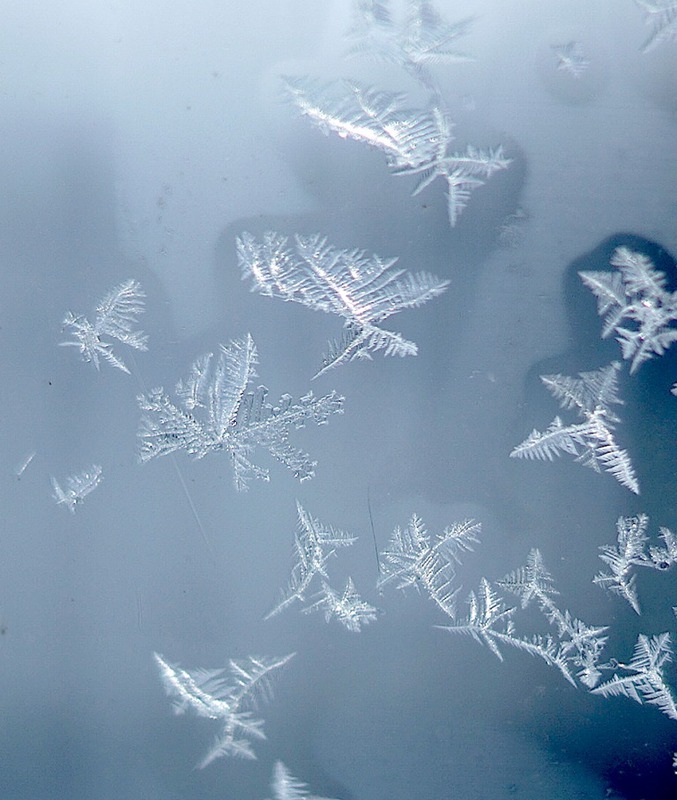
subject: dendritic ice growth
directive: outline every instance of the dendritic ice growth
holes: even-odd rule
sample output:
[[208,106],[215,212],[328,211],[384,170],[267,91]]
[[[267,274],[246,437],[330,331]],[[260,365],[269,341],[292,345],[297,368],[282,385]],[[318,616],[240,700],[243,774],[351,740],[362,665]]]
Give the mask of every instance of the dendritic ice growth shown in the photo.
[[229,660],[229,668],[185,670],[169,663],[159,653],[153,653],[166,694],[173,699],[175,713],[182,714],[189,710],[199,716],[220,721],[221,729],[208,753],[199,763],[199,768],[203,768],[219,757],[231,756],[249,759],[257,758],[251,744],[254,739],[264,739],[263,722],[252,715],[260,700],[272,698],[272,680],[276,671],[291,660],[293,653],[280,658],[261,658],[251,656],[243,660]]
[[430,67],[440,65],[450,65],[474,60],[471,55],[457,49],[457,43],[468,31],[473,21],[472,16],[450,24],[439,14],[430,0],[411,0],[402,19],[392,12],[390,0],[358,0],[354,4],[353,22],[347,36],[351,43],[347,53],[348,56],[361,56],[401,67],[435,96],[438,92],[438,88],[430,73]]
[[73,346],[78,348],[83,361],[93,363],[99,371],[101,358],[124,372],[129,373],[127,366],[113,351],[111,342],[106,341],[101,337],[108,337],[138,350],[147,350],[148,337],[141,330],[135,330],[139,315],[145,311],[145,294],[137,280],[130,279],[113,288],[95,307],[95,320],[93,324],[83,315],[76,315],[69,311],[63,321],[64,330],[69,328],[75,341],[60,342],[60,346]]
[[350,44],[347,56],[364,56],[403,68],[428,94],[426,107],[411,108],[403,94],[384,91],[349,79],[323,83],[307,77],[290,77],[285,80],[287,96],[300,112],[325,134],[334,133],[343,139],[351,139],[368,145],[384,154],[389,167],[394,175],[418,175],[421,179],[412,194],[417,195],[439,176],[446,183],[448,216],[451,227],[455,226],[472,190],[480,186],[496,172],[507,168],[511,160],[504,155],[502,146],[485,150],[471,145],[460,151],[453,150],[453,126],[438,83],[430,67],[469,61],[470,57],[456,49],[457,40],[466,33],[472,20],[468,18],[455,23],[447,23],[429,0],[412,0],[406,4],[406,13],[402,21],[398,21],[388,0],[359,0],[354,4],[353,23],[348,33]]
[[645,22],[652,27],[651,33],[642,46],[642,52],[648,52],[663,42],[677,40],[677,0],[636,0],[636,4],[641,8],[645,16]]
[[94,465],[89,468],[66,478],[64,488],[53,476],[51,480],[53,489],[52,496],[57,504],[66,506],[71,513],[75,513],[76,507],[83,502],[84,498],[98,487],[102,479],[102,466]]
[[621,420],[611,409],[611,405],[624,403],[618,396],[618,382],[619,362],[613,362],[609,365],[594,371],[579,373],[578,378],[556,374],[541,376],[541,380],[565,410],[575,410],[584,421],[565,426],[558,415],[545,432],[535,430],[510,453],[510,457],[546,460],[553,460],[562,453],[573,455],[576,461],[597,471],[608,471],[622,485],[639,495],[639,486],[628,453],[617,445],[612,431]]
[[357,250],[341,250],[330,245],[319,235],[295,236],[293,250],[287,237],[271,232],[265,233],[261,242],[245,231],[237,240],[238,258],[243,278],[252,280],[252,290],[264,295],[299,303],[313,309],[336,314],[343,318],[346,330],[342,338],[330,343],[317,376],[334,367],[357,358],[370,358],[373,351],[383,351],[385,355],[409,356],[417,354],[417,345],[397,333],[381,328],[379,323],[404,309],[417,307],[445,291],[449,282],[426,272],[412,273],[396,267],[397,258],[386,259]]
[[605,319],[601,338],[606,338],[614,332],[621,346],[623,358],[630,361],[630,372],[634,373],[644,362],[657,355],[661,355],[677,338],[677,292],[666,292],[666,275],[656,268],[646,255],[620,246],[613,253],[610,262],[619,271],[583,271],[579,274],[584,283],[597,297],[599,315]]
[[431,536],[420,517],[414,514],[406,527],[396,527],[392,534],[386,550],[382,554],[381,576],[378,582],[379,589],[393,583],[398,590],[413,588],[418,591],[425,591],[443,612],[452,616],[455,612],[455,596],[458,590],[454,583],[456,568],[463,554],[471,551],[478,542],[481,525],[473,520],[466,520],[446,527],[441,533]]
[[[499,645],[509,645],[544,660],[548,665],[556,667],[572,685],[576,685],[575,675],[582,684],[589,688],[596,685],[600,677],[598,662],[606,641],[606,627],[592,627],[573,617],[567,610],[561,611],[554,603],[552,597],[557,594],[552,577],[546,568],[539,550],[533,549],[529,554],[526,565],[506,576],[494,586],[485,578],[481,579],[479,589],[470,593],[467,599],[468,612],[463,618],[453,611],[451,625],[439,626],[451,633],[469,635],[479,643],[485,644],[499,659],[504,660]],[[520,598],[522,610],[534,602],[558,632],[556,636],[537,634],[526,636],[517,633],[513,617],[517,609],[506,604],[496,587],[509,591]]]
[[572,41],[561,45],[554,45],[553,48],[555,56],[557,60],[557,70],[564,72],[578,79],[590,67],[590,62],[585,56],[581,43],[576,41]]
[[448,216],[451,227],[455,226],[460,214],[467,205],[472,190],[481,186],[497,172],[506,169],[512,161],[505,156],[502,146],[484,149],[469,145],[463,151],[451,150],[453,125],[446,111],[439,107],[424,109],[407,108],[405,95],[380,90],[354,81],[342,80],[324,84],[307,77],[289,77],[284,80],[287,95],[300,112],[325,134],[334,133],[343,139],[355,140],[382,152],[392,173],[397,176],[418,175],[420,180],[411,194],[417,195],[439,177],[446,183]]
[[281,761],[277,761],[274,766],[273,774],[271,784],[271,788],[274,800],[332,800],[330,799],[313,795],[308,792],[307,784],[301,781],[290,773],[287,767]]
[[645,702],[656,706],[671,719],[677,720],[677,706],[671,690],[665,679],[664,669],[672,660],[669,632],[653,636],[639,634],[632,660],[628,663],[614,662],[618,671],[611,679],[593,689],[593,693],[606,697],[623,696],[632,699],[641,704]]
[[304,614],[318,610],[323,611],[326,623],[335,619],[349,631],[359,633],[363,626],[377,620],[378,616],[378,610],[362,599],[356,589],[352,578],[348,577],[344,590],[339,595],[324,579],[320,591],[312,598],[314,602],[302,610]]
[[[376,609],[361,599],[350,576],[342,594],[337,593],[328,582],[327,564],[339,548],[352,545],[357,539],[346,532],[324,524],[307,512],[297,500],[298,525],[294,537],[295,560],[291,572],[291,577],[277,605],[264,618],[269,619],[297,602],[304,603],[312,601],[301,610],[306,614],[318,609],[324,612],[326,622],[336,620],[351,632],[360,632],[363,625],[375,621],[377,614]],[[309,598],[308,594],[318,576],[322,587]]]
[[325,424],[331,415],[342,413],[343,398],[334,392],[318,398],[310,391],[296,402],[285,393],[275,406],[268,401],[266,386],[250,389],[258,359],[257,351],[251,336],[247,335],[244,339],[231,341],[227,346],[222,345],[218,353],[207,353],[194,362],[186,379],[176,383],[177,406],[160,387],[138,398],[143,413],[138,434],[140,440],[139,457],[142,462],[184,449],[195,458],[201,458],[210,452],[225,452],[229,457],[233,471],[235,488],[239,491],[246,490],[251,479],[269,480],[268,470],[253,464],[251,454],[258,447],[263,448],[284,465],[301,481],[313,477],[316,464],[307,453],[292,446],[288,440],[290,430],[304,427],[306,423]]
[[609,571],[598,573],[594,579],[594,583],[623,598],[628,602],[637,614],[642,614],[637,594],[635,567],[646,567],[662,571],[667,570],[677,562],[677,536],[665,526],[660,528],[663,546],[649,545],[649,538],[646,532],[649,521],[647,514],[640,514],[634,517],[620,517],[617,522],[617,546],[602,545],[599,558],[606,564]]

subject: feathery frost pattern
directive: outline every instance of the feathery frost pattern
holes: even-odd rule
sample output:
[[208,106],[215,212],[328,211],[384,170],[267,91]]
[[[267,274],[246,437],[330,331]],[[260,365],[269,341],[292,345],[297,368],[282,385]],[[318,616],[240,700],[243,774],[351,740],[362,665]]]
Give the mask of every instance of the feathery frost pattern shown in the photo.
[[462,211],[467,205],[472,190],[481,186],[496,172],[506,169],[512,161],[504,155],[502,146],[486,149],[468,145],[464,151],[452,151],[450,147],[454,139],[452,132],[453,125],[444,109],[437,107],[426,110],[406,108],[404,95],[379,90],[350,81],[338,81],[328,84],[321,84],[306,77],[288,78],[284,81],[287,94],[298,110],[325,134],[336,133],[341,139],[351,139],[368,145],[384,154],[388,165],[394,175],[420,175],[420,180],[411,194],[417,195],[440,176],[446,184],[447,208],[450,225],[455,226]]
[[258,658],[251,656],[244,660],[229,660],[229,668],[185,670],[169,663],[158,653],[153,654],[166,693],[173,699],[175,713],[182,714],[190,710],[198,716],[220,721],[221,729],[213,745],[198,766],[203,768],[219,757],[230,756],[251,759],[257,758],[251,745],[253,739],[264,739],[263,721],[252,716],[252,710],[257,708],[258,701],[272,698],[271,682],[275,671],[289,662],[294,654],[278,658]]
[[312,604],[303,609],[304,614],[317,610],[323,611],[326,623],[335,619],[349,631],[359,633],[364,625],[377,620],[377,609],[361,599],[354,585],[352,578],[348,577],[344,590],[342,594],[336,593],[327,582],[323,580],[321,591],[316,595]]
[[98,371],[100,368],[100,358],[128,374],[129,370],[124,363],[113,351],[111,342],[105,341],[101,337],[109,337],[138,350],[147,350],[148,337],[141,331],[134,329],[139,315],[145,311],[145,295],[140,285],[136,280],[130,279],[120,284],[109,292],[96,306],[94,325],[83,315],[75,315],[69,311],[63,321],[64,329],[70,329],[75,341],[62,342],[60,346],[73,346],[78,348],[83,361],[93,363]]
[[557,60],[557,69],[570,75],[577,79],[589,68],[590,62],[584,55],[583,49],[581,43],[576,41],[572,41],[561,45],[552,46]]
[[[357,539],[343,531],[325,525],[308,513],[297,500],[298,524],[294,539],[295,562],[292,568],[290,581],[277,605],[266,615],[265,620],[275,616],[296,602],[305,603],[310,599],[314,602],[301,609],[305,614],[315,610],[322,610],[328,623],[334,618],[351,632],[360,632],[362,626],[376,620],[377,610],[361,599],[350,576],[342,596],[329,585],[326,566],[338,548],[352,545]],[[321,587],[311,598],[307,597],[316,576],[320,577]]]
[[666,277],[664,273],[656,269],[648,257],[625,247],[619,247],[614,251],[610,263],[618,268],[618,272],[584,271],[579,274],[584,283],[597,297],[599,314],[604,320],[602,339],[614,333],[621,346],[623,358],[630,361],[630,372],[634,373],[644,362],[657,355],[662,355],[677,338],[677,292],[665,291]]
[[66,506],[71,513],[75,513],[76,507],[83,502],[84,498],[98,487],[102,479],[102,468],[98,465],[94,465],[90,468],[66,478],[64,489],[54,477],[51,478],[53,490],[52,496],[57,504]]
[[[500,645],[507,645],[543,659],[548,665],[556,667],[572,685],[577,686],[576,678],[588,689],[598,685],[601,675],[599,660],[607,639],[605,635],[607,628],[602,626],[592,627],[572,616],[568,610],[561,611],[552,599],[556,594],[552,577],[546,568],[540,550],[532,549],[524,566],[506,576],[494,586],[485,578],[481,578],[479,590],[470,592],[467,600],[468,612],[465,617],[460,617],[454,609],[450,615],[454,623],[447,626],[438,626],[453,634],[464,634],[485,645],[502,661],[503,657]],[[556,631],[556,636],[535,634],[528,637],[518,634],[513,617],[517,611],[516,607],[507,605],[496,589],[502,589],[518,596],[522,610],[534,602]]]
[[332,800],[313,795],[308,792],[307,784],[292,775],[284,764],[278,760],[275,764],[271,784],[271,788],[274,800]]
[[643,52],[648,52],[663,42],[677,40],[677,0],[636,0],[636,4],[641,8],[645,16],[645,22],[653,27],[651,33],[641,48]]
[[413,587],[418,591],[425,590],[440,609],[452,617],[455,612],[454,599],[457,591],[454,587],[455,568],[463,554],[472,550],[476,543],[482,526],[471,519],[447,527],[441,534],[431,537],[421,519],[414,513],[406,528],[395,527],[387,549],[384,553],[381,575],[378,584],[379,588],[392,583],[397,589],[404,590]]
[[590,372],[580,372],[578,378],[559,375],[541,376],[541,380],[565,410],[575,410],[584,421],[565,426],[558,415],[545,432],[535,430],[510,453],[510,457],[546,460],[551,461],[562,453],[573,455],[576,461],[597,471],[607,471],[625,487],[639,495],[639,486],[628,453],[617,445],[612,431],[621,419],[611,410],[610,405],[624,403],[618,396],[618,375],[620,363],[614,362],[606,367]]
[[602,545],[600,558],[607,566],[610,571],[598,573],[594,579],[594,583],[618,595],[626,600],[637,614],[642,614],[637,594],[635,572],[635,567],[647,567],[659,570],[666,570],[677,562],[677,536],[667,528],[660,527],[664,547],[648,546],[649,538],[646,533],[649,521],[648,515],[640,514],[635,517],[620,517],[617,522],[617,546]]
[[381,350],[387,355],[416,355],[418,347],[398,334],[381,328],[379,323],[403,309],[417,307],[445,291],[449,283],[425,272],[412,273],[395,267],[397,259],[383,259],[376,255],[368,256],[361,250],[339,250],[330,245],[319,235],[295,237],[294,253],[287,238],[271,232],[265,234],[261,243],[245,231],[237,241],[238,258],[243,278],[252,280],[252,289],[261,294],[299,303],[313,309],[336,314],[345,320],[346,334],[339,340],[331,343],[317,376],[334,367],[357,358],[369,358],[371,352]]
[[677,720],[677,705],[664,676],[664,668],[672,659],[669,633],[665,633],[655,636],[639,635],[632,660],[628,664],[618,663],[617,667],[623,671],[614,675],[612,679],[596,687],[592,692],[604,697],[623,696],[632,699],[641,704],[645,702],[656,706],[670,718]]
[[176,387],[179,405],[174,404],[161,387],[139,397],[139,404],[143,414],[138,434],[140,441],[139,458],[143,462],[183,449],[196,458],[201,458],[210,452],[225,452],[230,458],[236,490],[245,490],[252,478],[269,480],[268,471],[252,463],[251,454],[256,447],[262,447],[283,464],[300,480],[313,477],[316,464],[308,454],[290,445],[288,439],[290,430],[304,427],[305,423],[325,424],[332,414],[342,413],[343,398],[333,392],[317,399],[311,391],[294,403],[289,395],[283,395],[275,406],[268,402],[266,387],[248,388],[256,374],[257,350],[250,335],[243,339],[233,341],[227,346],[221,346],[218,354],[209,353],[194,361],[187,379],[179,382]]
[[414,0],[408,3],[407,14],[399,24],[390,12],[390,3],[377,0],[359,0],[355,5],[353,24],[348,34],[352,44],[348,51],[348,56],[363,56],[402,67],[426,88],[435,93],[436,87],[428,68],[435,65],[449,65],[473,60],[471,56],[456,49],[457,40],[466,34],[473,20],[468,18],[452,23],[445,22],[429,0]]
[[[559,593],[554,587],[554,580],[545,566],[540,550],[533,548],[528,555],[526,565],[512,572],[497,582],[498,586],[520,597],[522,609],[528,608],[532,601],[536,603],[548,622],[556,628],[559,645],[559,653],[564,665],[570,664],[577,668],[577,677],[588,688],[595,687],[601,676],[598,666],[600,657],[607,640],[605,626],[591,627],[579,619],[573,617],[568,610],[561,611],[552,598]],[[568,666],[566,671],[556,662],[567,678]]]
[[510,163],[501,146],[485,150],[469,145],[462,151],[452,151],[452,128],[439,85],[433,76],[431,67],[469,61],[469,56],[456,49],[457,40],[467,32],[472,19],[464,19],[456,23],[447,23],[428,0],[413,0],[407,4],[407,14],[401,23],[396,21],[388,3],[383,0],[360,0],[355,5],[353,24],[347,36],[351,42],[347,56],[365,56],[400,67],[410,74],[428,93],[427,108],[409,108],[404,95],[385,91],[346,80],[323,84],[306,77],[291,77],[284,80],[287,95],[298,111],[325,134],[336,133],[340,138],[356,140],[382,152],[394,175],[420,175],[419,183],[412,194],[417,194],[439,177],[446,183],[448,219],[453,228],[468,202],[471,191],[480,186],[496,172],[505,169]]

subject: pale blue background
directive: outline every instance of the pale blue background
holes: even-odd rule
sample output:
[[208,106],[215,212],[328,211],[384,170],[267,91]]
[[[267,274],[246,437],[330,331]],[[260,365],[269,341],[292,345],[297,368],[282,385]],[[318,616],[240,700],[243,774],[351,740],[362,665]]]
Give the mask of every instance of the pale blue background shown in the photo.
[[[614,343],[601,343],[593,299],[576,278],[577,269],[604,269],[613,246],[631,232],[677,253],[676,178],[677,45],[639,53],[647,32],[632,0],[485,0],[437,3],[447,18],[478,17],[462,45],[477,61],[435,70],[457,127],[458,146],[504,144],[513,164],[474,194],[456,229],[449,230],[441,185],[411,199],[412,180],[389,175],[382,156],[359,145],[322,136],[280,101],[279,75],[350,76],[423,98],[401,70],[342,58],[350,5],[346,0],[84,2],[4,1],[0,34],[0,354],[2,546],[0,550],[0,796],[5,800],[214,800],[267,798],[273,762],[279,758],[316,793],[351,800],[468,800],[672,797],[670,759],[677,746],[677,725],[652,708],[586,695],[525,654],[509,652],[501,665],[486,648],[432,628],[445,622],[423,598],[378,593],[368,502],[379,548],[416,511],[434,532],[469,515],[483,522],[482,543],[459,571],[464,590],[520,566],[531,546],[539,546],[562,591],[561,605],[587,621],[614,625],[612,654],[629,660],[637,633],[674,632],[675,576],[640,575],[643,618],[592,585],[599,545],[613,541],[617,516],[641,512],[676,531],[674,447],[677,359],[670,354],[622,384],[627,401],[619,437],[632,454],[644,492],[639,500],[612,481],[564,460],[554,465],[511,461],[510,448],[557,413],[537,375],[597,368],[618,355]],[[447,294],[389,322],[420,345],[417,359],[359,362],[324,375],[313,389],[345,394],[346,414],[293,437],[319,459],[316,479],[300,486],[276,464],[270,482],[236,495],[226,460],[176,458],[188,495],[170,458],[140,466],[135,461],[138,392],[157,385],[172,386],[196,356],[249,331],[260,349],[260,378],[274,395],[306,393],[327,339],[340,333],[339,320],[252,294],[238,276],[234,236],[271,229],[287,234],[323,232],[337,247],[364,248],[451,280]],[[209,721],[173,716],[150,657],[154,649],[187,667],[222,667],[229,657],[296,653],[262,712],[268,737],[256,762],[218,761],[202,772],[193,769],[215,734]],[[262,622],[289,573],[296,498],[322,520],[361,536],[335,565],[338,583],[348,574],[383,616],[359,636],[294,611]],[[57,347],[65,311],[86,312],[111,287],[128,276],[139,279],[149,296],[142,326],[150,334],[150,351],[135,355],[133,376],[79,362],[73,349]],[[104,482],[72,517],[50,499],[50,474],[61,478],[96,462],[103,466]],[[552,46],[579,40],[592,66],[578,81],[557,70]],[[517,247],[500,247],[499,226],[520,207],[529,215]],[[14,469],[31,450],[37,455],[19,479]]]

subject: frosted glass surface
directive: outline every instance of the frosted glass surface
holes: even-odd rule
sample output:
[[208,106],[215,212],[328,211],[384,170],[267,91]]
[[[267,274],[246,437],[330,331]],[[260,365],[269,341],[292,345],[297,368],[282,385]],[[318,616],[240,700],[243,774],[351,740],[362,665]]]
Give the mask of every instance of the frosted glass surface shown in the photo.
[[[0,28],[0,347],[1,351],[0,498],[4,521],[0,554],[0,797],[10,800],[264,800],[278,759],[315,795],[350,800],[536,800],[674,798],[677,722],[652,705],[592,694],[529,652],[502,646],[503,663],[482,643],[438,629],[451,621],[422,587],[377,586],[392,531],[418,514],[432,536],[469,517],[481,524],[480,540],[455,568],[457,617],[467,616],[466,597],[485,578],[493,583],[524,564],[531,548],[539,548],[558,588],[557,606],[593,626],[609,626],[603,681],[631,659],[638,635],[677,634],[677,570],[637,570],[641,617],[621,598],[594,586],[600,546],[615,544],[618,517],[648,514],[650,542],[658,547],[660,526],[676,530],[677,347],[620,376],[617,439],[630,455],[641,486],[640,496],[564,455],[552,463],[508,458],[515,445],[560,414],[567,425],[576,415],[559,407],[538,376],[595,370],[623,357],[614,335],[603,341],[594,297],[576,273],[606,269],[617,246],[645,253],[676,290],[677,43],[668,39],[643,53],[653,22],[634,0],[437,0],[434,7],[449,23],[473,17],[457,46],[473,60],[429,65],[438,103],[453,123],[453,149],[502,147],[510,164],[472,192],[452,228],[442,179],[411,196],[421,175],[394,175],[380,150],[314,127],[283,94],[283,77],[344,78],[405,95],[405,107],[425,111],[433,97],[416,72],[360,54],[347,59],[353,4],[347,0],[42,2],[5,0]],[[300,482],[261,446],[251,456],[271,476],[238,493],[226,451],[195,460],[183,450],[139,464],[139,396],[161,386],[170,396],[198,357],[251,333],[259,358],[250,388],[266,385],[269,398],[344,395],[344,413],[289,433],[289,441],[318,461],[314,478]],[[447,292],[382,323],[418,345],[417,357],[391,358],[377,351],[313,378],[329,340],[341,336],[343,318],[258,293],[241,279],[235,240],[245,232],[260,238],[268,230],[285,236],[321,234],[335,247],[398,259],[397,267],[450,281]],[[267,738],[253,741],[256,760],[220,758],[196,770],[219,732],[219,722],[190,712],[174,716],[153,653],[186,670],[228,668],[229,659],[294,654],[256,710]],[[328,580],[340,594],[349,575],[376,618],[357,634],[298,603],[265,620],[291,577],[298,502],[323,523],[359,538],[327,559]],[[109,291],[133,278],[146,294],[137,326],[148,335],[148,351],[112,342],[130,374],[103,360],[98,371],[73,347],[62,347],[66,313],[90,315]],[[514,616],[520,635],[557,633],[535,606]],[[75,475],[82,502],[55,502],[52,477],[63,487]],[[398,21],[418,3],[385,3]],[[667,663],[664,678],[677,693],[677,671]]]

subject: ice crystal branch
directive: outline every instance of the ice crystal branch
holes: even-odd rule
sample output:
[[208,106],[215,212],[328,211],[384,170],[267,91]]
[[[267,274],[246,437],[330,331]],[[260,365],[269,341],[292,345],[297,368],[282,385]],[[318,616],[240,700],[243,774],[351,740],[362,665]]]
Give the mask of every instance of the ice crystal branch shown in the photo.
[[422,520],[414,513],[406,528],[395,527],[387,548],[382,554],[383,560],[381,576],[378,583],[379,588],[392,583],[398,589],[405,590],[413,587],[418,591],[425,590],[440,609],[446,614],[453,617],[455,613],[454,601],[457,590],[454,586],[455,568],[464,553],[472,550],[479,540],[480,524],[472,520],[466,520],[448,527],[432,538]]
[[571,75],[577,79],[589,68],[590,62],[585,56],[581,43],[576,41],[571,41],[564,44],[553,46],[554,53],[557,60],[557,69]]
[[632,660],[628,664],[616,663],[617,668],[623,671],[614,675],[612,679],[596,687],[592,692],[604,697],[625,696],[641,704],[645,702],[656,706],[670,718],[677,720],[677,705],[664,676],[664,668],[672,659],[669,633],[664,633],[656,636],[639,635]]
[[642,52],[648,52],[663,42],[677,39],[677,0],[636,0],[636,4],[641,8],[645,16],[645,22],[652,27],[651,33],[642,46]]
[[664,273],[656,269],[648,256],[625,247],[619,247],[613,253],[610,264],[618,268],[618,272],[584,271],[579,274],[584,283],[597,297],[599,315],[605,319],[601,338],[606,338],[614,333],[621,346],[623,358],[630,361],[630,372],[634,373],[645,361],[662,354],[677,338],[677,292],[666,292],[666,277]]
[[361,599],[354,585],[352,578],[348,577],[345,588],[342,594],[336,593],[326,581],[322,581],[322,589],[315,597],[312,604],[303,609],[304,614],[317,610],[324,611],[325,622],[335,619],[351,632],[360,632],[363,625],[377,620],[377,609]]
[[218,757],[231,756],[252,759],[256,758],[252,745],[252,739],[266,739],[262,727],[264,722],[251,714],[260,700],[272,698],[271,684],[273,673],[288,662],[294,654],[278,658],[259,658],[251,656],[244,660],[229,660],[229,668],[185,670],[169,663],[159,653],[153,653],[164,689],[173,700],[175,713],[181,714],[190,710],[198,716],[220,721],[221,729],[213,745],[198,766],[202,769]]
[[456,225],[459,215],[466,206],[472,190],[480,186],[495,173],[507,168],[510,163],[501,146],[486,150],[470,145],[463,151],[455,151],[450,147],[453,141],[452,124],[443,108],[438,106],[425,110],[406,108],[403,95],[378,90],[349,81],[339,81],[323,85],[304,77],[286,78],[286,92],[298,110],[325,134],[333,133],[368,145],[384,154],[388,165],[394,175],[421,175],[412,195],[417,195],[440,176],[446,183],[448,217],[452,227]]
[[297,500],[298,523],[294,539],[295,562],[292,568],[290,581],[279,603],[266,615],[266,619],[273,617],[297,601],[302,603],[306,601],[306,596],[310,586],[316,576],[327,579],[326,565],[338,548],[352,545],[357,539],[346,532],[324,524],[307,512]]
[[[561,611],[552,599],[557,594],[552,577],[545,566],[539,550],[533,549],[529,554],[526,564],[498,581],[495,586],[483,577],[477,591],[471,591],[467,599],[468,613],[463,618],[453,611],[451,625],[441,627],[451,633],[469,635],[478,642],[486,645],[502,661],[503,657],[500,646],[507,645],[543,659],[548,665],[556,667],[572,685],[577,685],[576,678],[589,689],[597,685],[601,676],[599,658],[607,640],[605,627],[592,627],[571,615],[569,611]],[[514,620],[517,609],[506,604],[496,589],[506,590],[519,597],[522,610],[534,602],[556,631],[556,636],[535,634],[528,636],[518,634]]]
[[619,517],[617,524],[617,545],[602,545],[600,558],[607,566],[610,571],[598,573],[594,579],[594,583],[624,598],[639,615],[641,611],[637,593],[634,567],[647,567],[660,570],[666,570],[677,562],[677,537],[666,527],[660,528],[664,546],[660,547],[653,546],[647,547],[650,538],[646,535],[649,519],[644,513],[634,517]]
[[139,457],[142,462],[183,449],[196,458],[201,458],[210,452],[224,452],[229,456],[234,475],[234,484],[238,491],[245,490],[252,478],[269,480],[268,471],[252,463],[251,454],[258,447],[262,447],[283,464],[300,480],[313,477],[316,464],[308,454],[290,445],[288,438],[291,430],[304,427],[305,423],[325,424],[331,415],[342,412],[343,398],[333,392],[317,399],[311,391],[295,403],[289,395],[283,395],[275,406],[269,403],[265,386],[249,389],[258,359],[256,348],[250,335],[243,339],[232,341],[228,346],[221,346],[218,354],[209,353],[194,361],[187,379],[177,384],[178,405],[173,403],[163,389],[159,388],[139,397],[139,404],[143,413],[138,435],[140,440]]
[[102,468],[98,464],[93,466],[79,473],[67,477],[64,489],[53,476],[51,480],[53,489],[52,495],[57,504],[63,505],[68,508],[71,513],[75,513],[76,507],[83,502],[84,498],[98,487],[102,479]]
[[368,256],[364,251],[335,249],[320,236],[296,236],[293,251],[287,238],[272,232],[266,233],[261,243],[245,231],[237,240],[238,258],[243,278],[252,280],[252,289],[260,294],[298,303],[314,309],[336,314],[344,319],[346,334],[339,340],[331,343],[318,375],[336,366],[358,358],[369,358],[372,352],[381,350],[386,355],[416,355],[417,346],[397,333],[381,328],[380,323],[403,309],[417,307],[445,291],[449,281],[439,279],[427,272],[411,273],[395,266],[397,259],[383,259],[376,255]]
[[307,784],[301,781],[290,773],[288,769],[281,761],[277,761],[274,767],[271,785],[274,800],[329,800],[331,799],[319,797],[309,794],[307,788]]
[[83,361],[93,363],[98,371],[100,368],[100,359],[104,359],[113,366],[127,373],[130,371],[121,359],[113,352],[111,342],[106,341],[101,337],[109,337],[138,350],[147,350],[148,337],[141,331],[134,329],[139,315],[145,311],[145,295],[140,285],[136,280],[130,279],[120,284],[110,291],[97,305],[95,311],[95,320],[93,324],[83,315],[75,315],[69,311],[63,321],[64,329],[70,329],[75,341],[62,342],[60,346],[73,346],[78,348]]
[[607,640],[605,634],[607,627],[592,627],[572,616],[568,610],[561,611],[552,599],[557,593],[552,576],[546,568],[540,551],[534,547],[528,555],[526,565],[510,573],[496,583],[502,588],[520,597],[522,608],[526,608],[533,600],[550,623],[555,626],[560,644],[560,653],[564,660],[570,660],[573,665],[578,668],[578,677],[584,685],[590,688],[597,684],[601,676],[598,665],[601,654]]
[[558,415],[545,432],[535,430],[510,453],[511,457],[545,460],[551,461],[562,453],[573,455],[576,461],[597,471],[607,471],[622,485],[639,495],[639,486],[628,453],[617,445],[612,431],[620,420],[610,406],[624,402],[618,397],[617,378],[621,363],[614,362],[606,367],[592,372],[580,372],[578,378],[559,375],[540,376],[542,381],[565,410],[574,409],[584,421],[565,426]]
[[457,40],[467,32],[471,19],[450,23],[445,21],[429,0],[412,0],[408,5],[408,13],[401,23],[396,21],[388,3],[381,0],[357,0],[353,24],[349,32],[351,56],[363,55],[401,67],[426,89],[429,96],[426,108],[409,108],[404,95],[383,91],[347,80],[323,84],[306,77],[291,77],[284,80],[287,96],[300,112],[325,134],[334,133],[342,138],[356,140],[382,152],[393,175],[421,175],[413,194],[417,194],[439,177],[446,183],[448,219],[453,228],[467,203],[471,192],[497,171],[504,169],[510,164],[501,147],[484,150],[471,146],[460,152],[452,149],[452,127],[439,85],[430,70],[434,65],[457,63],[470,58],[456,49]]

